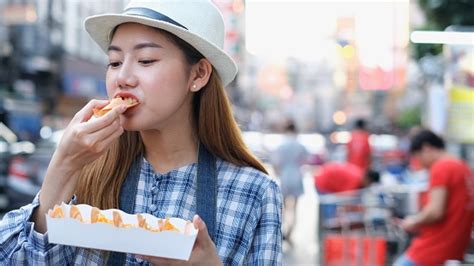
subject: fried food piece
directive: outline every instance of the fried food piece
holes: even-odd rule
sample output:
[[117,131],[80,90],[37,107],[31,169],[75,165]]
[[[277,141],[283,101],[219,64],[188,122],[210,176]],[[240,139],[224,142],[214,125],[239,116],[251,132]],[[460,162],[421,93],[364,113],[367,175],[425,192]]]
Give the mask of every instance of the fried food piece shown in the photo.
[[93,110],[95,118],[96,117],[100,117],[104,115],[114,108],[119,106],[123,104],[125,104],[127,108],[129,108],[138,104],[138,100],[131,98],[123,98],[119,97],[111,100],[109,104],[104,107],[100,109],[98,108],[94,108]]
[[117,211],[113,211],[113,223],[116,227],[120,227],[119,228],[124,226],[124,224],[121,217],[120,213]]
[[[146,221],[146,220],[141,214],[137,214],[138,226],[138,227],[142,228],[151,232],[160,232],[160,226],[156,227],[157,228],[152,228]],[[159,219],[158,222],[160,221]]]
[[59,205],[55,205],[53,209],[48,210],[48,215],[52,218],[64,218],[64,214],[62,209]]
[[132,225],[123,223],[123,221],[120,212],[114,210],[113,213],[113,223],[116,227],[121,228],[128,228],[132,227]]
[[91,223],[100,223],[98,222],[104,223],[113,224],[113,221],[109,220],[106,216],[101,213],[101,210],[95,207],[93,207],[91,211]]
[[179,228],[178,230],[169,220],[169,218],[167,218],[163,221],[164,220],[158,220],[158,225],[160,230],[163,231],[174,231],[179,232]]
[[81,222],[83,222],[84,221],[80,212],[79,208],[77,206],[73,205],[72,205],[70,209],[70,216],[71,218],[79,220]]
[[151,231],[152,229],[148,224],[146,221],[146,220],[141,214],[137,214],[138,226],[140,228],[142,228],[146,230],[150,230]]

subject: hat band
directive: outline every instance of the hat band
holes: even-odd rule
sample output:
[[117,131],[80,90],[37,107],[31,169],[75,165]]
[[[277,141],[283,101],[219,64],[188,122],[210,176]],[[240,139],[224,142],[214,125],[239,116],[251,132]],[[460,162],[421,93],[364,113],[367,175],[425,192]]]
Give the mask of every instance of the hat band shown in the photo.
[[166,22],[185,29],[187,30],[187,28],[165,15],[150,9],[146,8],[130,8],[125,10],[123,14],[130,15],[142,16],[145,17]]

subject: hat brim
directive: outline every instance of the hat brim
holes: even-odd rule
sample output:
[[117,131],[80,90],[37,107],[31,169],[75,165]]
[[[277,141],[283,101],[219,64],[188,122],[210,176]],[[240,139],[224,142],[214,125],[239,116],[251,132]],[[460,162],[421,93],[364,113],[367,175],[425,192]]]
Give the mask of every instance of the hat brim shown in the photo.
[[104,14],[89,17],[85,20],[84,25],[86,30],[95,42],[100,46],[103,51],[107,53],[108,47],[110,43],[110,32],[116,27],[121,24],[130,22],[137,23],[165,30],[175,35],[191,45],[201,53],[205,57],[208,59],[217,71],[221,79],[223,86],[227,86],[235,77],[237,73],[237,66],[230,56],[224,51],[212,43],[209,42],[203,38],[185,29],[167,22],[144,17],[122,14]]

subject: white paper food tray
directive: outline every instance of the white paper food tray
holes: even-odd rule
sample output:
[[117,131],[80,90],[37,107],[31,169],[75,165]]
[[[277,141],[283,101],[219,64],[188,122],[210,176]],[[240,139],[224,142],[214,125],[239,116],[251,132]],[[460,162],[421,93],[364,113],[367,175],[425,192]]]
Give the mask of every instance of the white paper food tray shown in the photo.
[[[82,222],[76,219],[70,218],[70,211],[71,205],[63,204],[60,206],[64,214],[64,218],[53,218],[46,214],[48,237],[50,243],[67,245],[88,248],[129,253],[184,260],[188,260],[190,256],[197,234],[197,229],[189,222],[179,218],[170,218],[170,222],[180,231],[168,231],[154,232],[138,227],[138,223],[136,215],[131,215],[119,210],[114,210],[120,212],[124,224],[130,224],[134,226],[127,228],[120,228],[111,224],[99,222],[95,223],[90,223],[92,206],[88,205],[76,205],[79,209],[84,221]],[[148,224],[153,226],[157,225],[159,218],[149,214],[141,214],[146,220]],[[113,221],[113,209],[100,211],[108,219]]]

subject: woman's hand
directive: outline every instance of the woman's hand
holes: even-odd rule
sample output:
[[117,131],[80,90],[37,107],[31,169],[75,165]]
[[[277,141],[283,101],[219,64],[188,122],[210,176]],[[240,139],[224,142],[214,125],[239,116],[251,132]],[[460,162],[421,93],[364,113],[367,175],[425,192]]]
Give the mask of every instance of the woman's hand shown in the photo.
[[46,174],[45,180],[42,187],[42,192],[46,189],[52,192],[51,189],[64,192],[61,199],[70,198],[75,188],[77,181],[77,177],[81,170],[84,166],[99,158],[124,131],[120,123],[119,115],[127,109],[124,105],[118,106],[103,116],[92,120],[93,108],[100,108],[106,105],[109,101],[91,100],[88,104],[79,111],[73,118],[67,127],[52,158]]
[[207,265],[211,266],[218,265],[222,265],[220,260],[215,246],[208,233],[207,228],[203,220],[196,214],[193,219],[193,223],[195,228],[199,230],[189,261],[176,260],[156,257],[144,256],[140,255],[136,255],[136,257],[149,262],[153,265]]
[[77,170],[101,156],[110,146],[124,131],[120,123],[119,116],[126,110],[126,106],[122,105],[115,108],[102,117],[91,119],[93,112],[93,108],[103,108],[109,101],[92,100],[75,115],[65,130],[57,149],[57,159],[66,164],[72,170]]
[[101,108],[108,104],[108,101],[92,100],[73,117],[73,118],[65,130],[60,142],[49,164],[44,181],[41,188],[40,199],[40,206],[35,211],[33,218],[36,230],[42,233],[46,231],[45,220],[44,214],[56,204],[63,202],[67,202],[71,199],[75,189],[81,169],[86,165],[100,157],[123,132],[119,116],[127,109],[124,105],[116,107],[105,115],[96,119],[90,119],[93,114],[93,108]]

